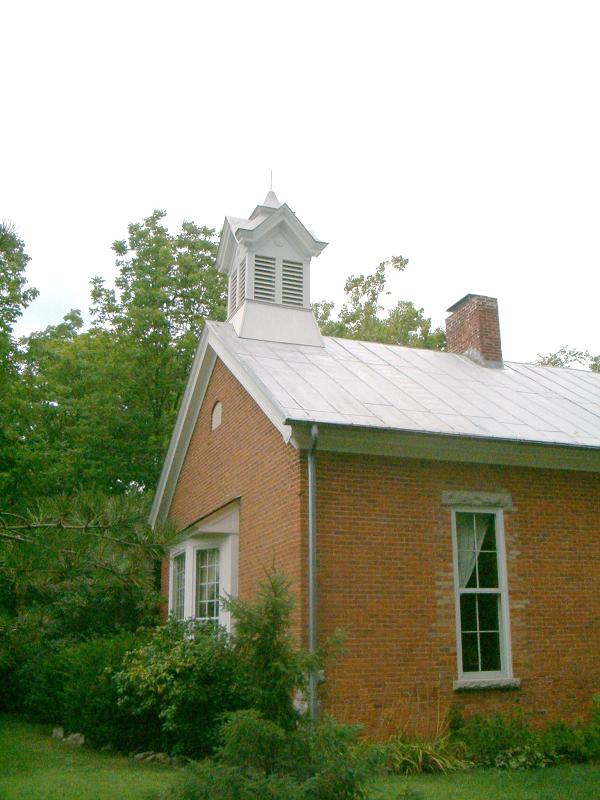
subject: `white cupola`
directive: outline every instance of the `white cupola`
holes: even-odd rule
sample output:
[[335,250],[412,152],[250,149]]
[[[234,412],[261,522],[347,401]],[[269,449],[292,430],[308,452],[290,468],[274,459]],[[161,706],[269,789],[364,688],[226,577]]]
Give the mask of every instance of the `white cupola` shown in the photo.
[[223,227],[216,262],[218,269],[228,275],[228,319],[240,337],[318,346],[322,346],[322,339],[310,305],[310,264],[312,257],[319,255],[328,244],[317,239],[299,220],[287,204],[281,204],[271,189],[262,204],[256,207],[248,219],[226,216]]

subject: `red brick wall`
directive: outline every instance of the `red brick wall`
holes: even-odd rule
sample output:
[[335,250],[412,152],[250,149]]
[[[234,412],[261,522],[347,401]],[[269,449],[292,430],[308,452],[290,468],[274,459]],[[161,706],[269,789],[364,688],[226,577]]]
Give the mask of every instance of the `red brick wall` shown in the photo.
[[497,299],[478,295],[469,295],[453,307],[454,311],[446,320],[446,328],[447,348],[448,352],[463,354],[470,350],[474,350],[487,361],[496,362],[502,361],[501,339],[500,332]]
[[[274,569],[286,574],[297,594],[304,579],[306,558],[301,555],[304,526],[305,505],[299,452],[290,445],[285,444],[280,433],[275,429],[261,410],[222,363],[218,360],[213,371],[178,482],[169,516],[179,530],[237,498],[241,498],[240,509],[239,593],[242,598],[251,596],[267,572]],[[222,402],[222,424],[211,432],[211,411],[218,399]],[[301,612],[299,607],[296,615],[298,624]]]
[[[327,668],[322,694],[325,704],[338,718],[361,722],[376,732],[402,724],[421,733],[433,733],[454,702],[467,711],[507,711],[517,704],[542,718],[575,716],[585,709],[594,690],[600,690],[600,476],[595,474],[319,453],[317,459],[318,575],[318,627],[321,640],[342,626],[346,631],[346,652]],[[306,639],[306,458],[285,442],[221,362],[216,363],[170,510],[178,530],[236,498],[241,498],[240,531],[240,595],[248,598],[272,566],[288,575],[300,600],[295,629]],[[515,509],[504,513],[505,523],[514,674],[523,681],[520,691],[453,693],[451,684],[456,677],[456,647],[450,509],[441,505],[441,492],[454,491],[511,492]],[[223,403],[223,423],[215,432],[210,431],[210,412],[217,399]]]
[[[400,724],[422,733],[434,731],[454,701],[466,711],[507,711],[517,704],[543,718],[580,715],[600,686],[600,476],[593,474],[318,453],[319,629],[321,636],[330,635],[338,626],[346,629],[347,654],[327,670],[326,703],[337,718],[361,722],[376,731]],[[452,692],[452,683],[456,676],[456,646],[450,509],[441,505],[441,491],[511,492],[515,509],[504,511],[514,673],[523,683],[519,691]]]

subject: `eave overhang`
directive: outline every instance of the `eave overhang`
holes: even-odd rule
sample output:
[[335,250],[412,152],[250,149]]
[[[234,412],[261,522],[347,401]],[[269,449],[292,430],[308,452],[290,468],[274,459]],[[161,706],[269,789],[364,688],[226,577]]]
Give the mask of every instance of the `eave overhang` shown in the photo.
[[[420,432],[318,423],[317,449],[324,451],[403,458],[460,462],[595,472],[600,472],[600,448],[591,447],[480,437],[471,437],[449,434]],[[293,432],[290,441],[297,449],[308,450],[312,446],[311,427],[314,423],[289,419],[284,420]]]

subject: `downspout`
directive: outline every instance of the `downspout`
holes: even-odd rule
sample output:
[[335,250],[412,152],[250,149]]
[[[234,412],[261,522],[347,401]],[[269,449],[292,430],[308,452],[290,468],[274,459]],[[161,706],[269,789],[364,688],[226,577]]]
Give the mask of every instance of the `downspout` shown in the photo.
[[[316,465],[315,452],[317,443],[318,431],[317,424],[312,424],[310,432],[311,438],[307,464],[308,468],[308,601],[308,647],[310,654],[315,654],[317,647],[317,586],[316,575],[317,565],[316,528]],[[309,676],[309,716],[312,722],[316,720],[318,713],[317,688],[318,676],[314,669]]]

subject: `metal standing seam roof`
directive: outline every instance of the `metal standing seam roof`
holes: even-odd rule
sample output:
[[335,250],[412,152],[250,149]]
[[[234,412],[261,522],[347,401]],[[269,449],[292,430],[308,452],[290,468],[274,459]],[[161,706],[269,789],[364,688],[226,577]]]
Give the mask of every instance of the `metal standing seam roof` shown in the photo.
[[489,368],[478,365],[465,356],[435,351],[323,336],[324,348],[239,338],[230,324],[210,322],[211,331],[254,381],[258,383],[289,423],[296,421],[407,431],[600,448],[600,375],[586,371],[506,362],[503,368]]

